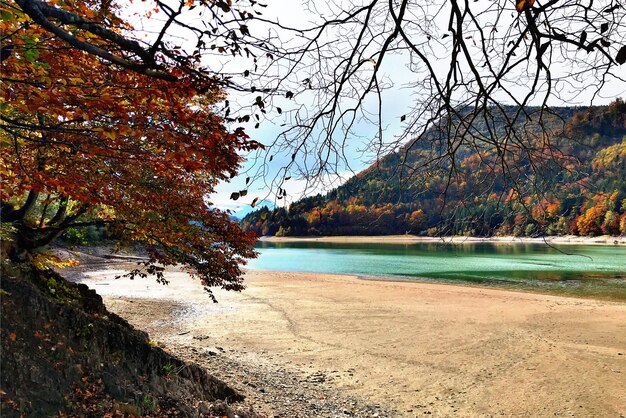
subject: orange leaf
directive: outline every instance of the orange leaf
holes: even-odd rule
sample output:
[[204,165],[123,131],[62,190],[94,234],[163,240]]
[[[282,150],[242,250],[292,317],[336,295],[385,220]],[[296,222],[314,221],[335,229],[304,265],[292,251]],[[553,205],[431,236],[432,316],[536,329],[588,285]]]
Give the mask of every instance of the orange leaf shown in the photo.
[[16,333],[13,332],[9,334],[9,338],[13,341],[16,341]]
[[516,10],[520,13],[524,11],[526,9],[532,7],[535,1],[536,0],[517,0],[516,5]]

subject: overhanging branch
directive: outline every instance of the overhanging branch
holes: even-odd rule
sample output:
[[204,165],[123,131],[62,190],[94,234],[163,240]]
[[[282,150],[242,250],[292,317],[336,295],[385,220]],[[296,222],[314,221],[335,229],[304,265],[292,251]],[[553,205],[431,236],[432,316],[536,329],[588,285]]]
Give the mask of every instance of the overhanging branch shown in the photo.
[[[16,2],[28,16],[44,28],[68,43],[73,47],[99,57],[105,60],[136,72],[152,77],[176,82],[177,78],[161,69],[152,56],[135,41],[129,40],[114,32],[104,28],[77,15],[46,4],[39,0],[16,0]],[[133,62],[116,55],[98,46],[82,41],[48,19],[51,17],[57,19],[63,24],[70,24],[86,30],[107,40],[112,42],[124,50],[134,54],[141,58],[143,63]]]

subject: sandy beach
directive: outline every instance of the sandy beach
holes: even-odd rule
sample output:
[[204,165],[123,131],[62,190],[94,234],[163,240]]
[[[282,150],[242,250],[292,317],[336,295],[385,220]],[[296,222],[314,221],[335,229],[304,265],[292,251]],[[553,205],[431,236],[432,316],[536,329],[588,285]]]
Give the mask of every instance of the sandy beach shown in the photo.
[[[276,272],[248,271],[245,277],[248,288],[242,293],[216,291],[220,303],[213,305],[200,286],[181,271],[167,271],[172,284],[164,287],[151,280],[114,279],[125,264],[109,260],[84,266],[74,277],[100,292],[109,307],[173,352],[203,365],[218,376],[241,389],[258,411],[267,416],[381,416],[543,416],[620,417],[626,414],[626,304],[621,303],[441,284],[370,281],[348,276]],[[323,409],[332,403],[334,409]]]
[[481,243],[504,244],[534,244],[567,245],[626,245],[626,236],[610,236],[606,235],[593,237],[577,236],[573,235],[563,236],[528,237],[503,236],[499,237],[477,237],[459,236],[427,237],[411,235],[386,235],[384,236],[323,236],[287,237],[265,236],[260,238],[260,241],[275,242],[316,242],[339,243],[397,243],[401,244],[414,243],[440,243],[463,244]]

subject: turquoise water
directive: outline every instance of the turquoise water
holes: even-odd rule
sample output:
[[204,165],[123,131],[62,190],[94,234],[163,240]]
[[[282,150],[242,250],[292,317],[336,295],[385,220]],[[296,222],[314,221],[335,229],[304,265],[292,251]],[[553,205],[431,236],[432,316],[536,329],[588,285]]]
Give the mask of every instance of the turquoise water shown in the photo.
[[260,256],[249,263],[249,268],[263,270],[351,274],[379,278],[391,278],[409,280],[430,280],[447,282],[479,284],[604,297],[626,299],[626,247],[577,245],[551,247],[541,244],[444,244],[440,243],[400,244],[345,244],[310,242],[297,242],[281,243],[259,242],[257,246]]

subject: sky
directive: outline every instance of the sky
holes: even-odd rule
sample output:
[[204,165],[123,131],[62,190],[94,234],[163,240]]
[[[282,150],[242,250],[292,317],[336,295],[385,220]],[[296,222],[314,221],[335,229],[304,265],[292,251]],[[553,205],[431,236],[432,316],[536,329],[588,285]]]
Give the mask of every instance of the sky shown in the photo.
[[[291,161],[291,154],[272,151],[261,156],[265,158],[266,164],[263,168],[264,175],[246,185],[246,178],[255,176],[259,167],[254,155],[248,155],[240,174],[229,182],[224,182],[217,186],[216,193],[210,196],[211,203],[218,208],[231,210],[235,215],[240,217],[255,209],[249,204],[257,198],[259,202],[256,207],[266,204],[270,206],[285,206],[303,197],[327,192],[340,185],[355,174],[371,165],[375,160],[375,155],[364,150],[378,129],[378,125],[358,123],[358,135],[348,135],[343,151],[350,165],[340,164],[335,173],[326,173],[317,179],[305,178],[293,170],[281,177],[292,177],[280,186],[286,190],[287,194],[283,199],[276,199],[275,175]],[[251,138],[268,146],[287,127],[296,122],[292,110],[300,108],[313,109],[315,105],[315,97],[304,94],[289,100],[278,98],[272,98],[273,106],[279,106],[284,110],[281,115],[274,114],[255,128],[255,123],[243,124]],[[305,27],[310,23],[320,19],[316,12],[308,10],[299,1],[267,0],[267,7],[263,11],[264,18],[286,24],[297,22]],[[392,139],[402,131],[398,123],[412,100],[408,92],[391,92],[386,94],[388,103],[384,110],[384,133]],[[407,64],[398,63],[397,59],[389,58],[390,63],[385,70],[390,77],[394,78],[396,83],[408,82],[411,76],[403,71],[394,73],[393,68]],[[247,195],[235,201],[230,199],[230,193],[246,189]],[[267,162],[268,154],[273,157],[271,162]],[[303,162],[299,154],[296,161]]]
[[[208,198],[216,208],[230,210],[239,216],[251,210],[250,204],[254,199],[267,204],[285,205],[306,195],[326,192],[342,183],[354,174],[368,167],[375,160],[375,153],[364,151],[365,146],[375,137],[379,127],[375,121],[363,121],[356,124],[342,148],[349,166],[343,163],[338,164],[333,173],[328,173],[318,182],[293,168],[288,172],[281,170],[291,162],[291,151],[272,148],[265,154],[248,155],[240,174],[229,182],[218,185],[215,193]],[[386,82],[391,87],[383,92],[382,127],[386,141],[392,141],[403,133],[410,119],[403,123],[402,118],[411,108],[413,104],[427,89],[414,82],[420,78],[409,66],[407,55],[386,56],[380,69],[381,82]],[[296,111],[314,113],[321,97],[304,92],[293,99],[271,97],[268,109],[283,108],[282,114],[270,111],[268,117],[255,128],[256,120],[246,124],[235,124],[230,127],[244,126],[251,138],[267,146],[271,144],[280,132],[298,121],[295,115]],[[313,0],[309,1],[265,0],[267,7],[256,9],[262,10],[264,19],[286,25],[306,27],[341,8],[348,10],[360,1],[350,2],[338,0]],[[434,61],[435,70],[445,75],[449,57],[442,36],[446,30],[445,12],[439,15],[434,11],[435,18],[430,21],[419,21],[418,14],[409,22],[419,30],[432,31],[437,41],[423,45],[439,58]],[[242,73],[245,68],[254,73],[250,60],[214,55],[205,58],[215,67],[216,62],[224,72]],[[585,79],[565,86],[565,96],[571,98],[566,104],[588,105],[592,98],[591,93],[585,91]],[[304,66],[301,71],[293,75],[294,82],[300,82],[306,77],[318,81],[330,78],[334,68],[318,66]],[[605,104],[624,94],[624,83],[612,81],[599,96],[594,97],[594,104]],[[329,32],[326,39],[338,51],[348,46],[347,53],[355,35],[349,31]],[[270,26],[254,20],[247,24],[251,32],[260,36],[272,34]],[[231,92],[229,98],[232,108],[249,106],[251,97]],[[486,11],[503,0],[484,2],[472,3],[472,7],[482,8]],[[280,41],[286,44],[302,42],[297,36],[282,33]],[[184,33],[174,33],[173,42],[179,42],[183,48],[188,44]],[[305,153],[299,153],[293,161],[301,165],[309,164]],[[285,68],[272,66],[270,76],[282,76]],[[231,193],[246,190],[248,194],[235,201],[230,199]],[[567,75],[568,68],[556,63],[553,71]],[[518,84],[511,87],[521,92],[527,87],[522,76]],[[365,109],[376,113],[377,105],[370,101],[365,101]],[[285,189],[287,194],[282,200],[275,197],[278,187]],[[421,12],[420,6],[428,8],[429,0],[417,3],[414,10]],[[190,15],[189,19],[197,26],[200,16],[195,17]],[[259,57],[259,67],[267,63],[267,59]],[[486,14],[485,31],[491,23]],[[142,27],[150,38],[150,28]],[[357,85],[351,91],[353,95],[358,93]],[[353,100],[352,96],[343,99],[348,103]],[[133,2],[134,11],[141,6]],[[501,3],[511,7],[515,2]],[[159,22],[154,17],[146,22]],[[505,18],[516,19],[514,14]],[[380,21],[385,23],[384,13]],[[363,68],[368,71],[367,63]],[[309,152],[308,159],[314,152]],[[287,181],[280,180],[289,177]]]

